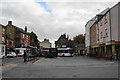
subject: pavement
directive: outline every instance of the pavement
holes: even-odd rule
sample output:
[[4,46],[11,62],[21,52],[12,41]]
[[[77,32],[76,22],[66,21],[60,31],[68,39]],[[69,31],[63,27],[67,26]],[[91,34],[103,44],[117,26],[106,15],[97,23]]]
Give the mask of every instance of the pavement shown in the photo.
[[[21,63],[21,59],[17,61],[20,61],[19,63],[10,63],[4,67],[3,71],[2,72],[2,77],[5,78],[118,78],[118,61],[114,61],[102,59],[98,59],[85,56],[76,56],[72,57],[65,57],[49,58],[41,58],[36,60],[35,62],[31,63],[26,63],[22,62]],[[10,69],[6,69],[10,67],[13,67]]]

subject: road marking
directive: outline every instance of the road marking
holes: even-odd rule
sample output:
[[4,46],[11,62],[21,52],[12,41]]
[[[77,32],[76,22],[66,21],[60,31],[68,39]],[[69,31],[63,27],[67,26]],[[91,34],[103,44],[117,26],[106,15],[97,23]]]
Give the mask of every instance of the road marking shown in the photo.
[[13,64],[9,63],[5,65],[8,67],[17,67],[19,65],[15,64]]
[[111,64],[116,62],[107,62],[105,63],[110,63]]
[[89,66],[92,67],[99,67],[97,68],[101,67],[99,68],[106,67],[117,67],[119,65],[101,65],[97,66],[99,65],[95,65],[93,66]]

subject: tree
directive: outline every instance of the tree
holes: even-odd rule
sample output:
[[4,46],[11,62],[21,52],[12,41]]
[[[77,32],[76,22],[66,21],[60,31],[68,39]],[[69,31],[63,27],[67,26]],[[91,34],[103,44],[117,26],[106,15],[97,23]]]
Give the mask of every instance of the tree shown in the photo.
[[75,36],[73,39],[74,42],[79,43],[85,43],[85,36],[82,34],[78,34],[80,35]]
[[34,46],[39,46],[39,41],[37,35],[33,32],[31,32],[30,35],[31,45]]

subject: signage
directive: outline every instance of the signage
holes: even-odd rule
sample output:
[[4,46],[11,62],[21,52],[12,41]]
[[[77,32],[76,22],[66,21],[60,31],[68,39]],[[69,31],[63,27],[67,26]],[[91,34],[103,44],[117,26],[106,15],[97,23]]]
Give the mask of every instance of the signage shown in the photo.
[[55,51],[50,51],[53,52],[57,52]]
[[99,44],[99,46],[105,46],[105,44]]

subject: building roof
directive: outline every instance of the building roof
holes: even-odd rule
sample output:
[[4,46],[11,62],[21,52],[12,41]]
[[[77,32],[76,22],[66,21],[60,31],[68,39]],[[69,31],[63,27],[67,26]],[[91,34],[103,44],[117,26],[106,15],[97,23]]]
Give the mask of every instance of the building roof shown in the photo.
[[110,9],[111,8],[106,8],[105,10],[98,14],[99,15],[105,15]]
[[96,16],[94,17],[88,21],[86,25],[85,26],[85,27],[89,27],[93,25],[96,21]]
[[23,31],[23,29],[18,27],[14,25],[11,25],[16,28],[21,32],[25,34],[29,34],[27,31],[26,33],[24,29]]
[[[105,10],[98,14],[96,16],[89,20],[85,26],[86,27],[91,27],[93,25],[103,17],[101,16],[103,16],[111,9],[107,8]],[[99,18],[99,16],[100,16],[100,17]]]
[[1,24],[0,25],[4,28],[5,28],[7,27]]

